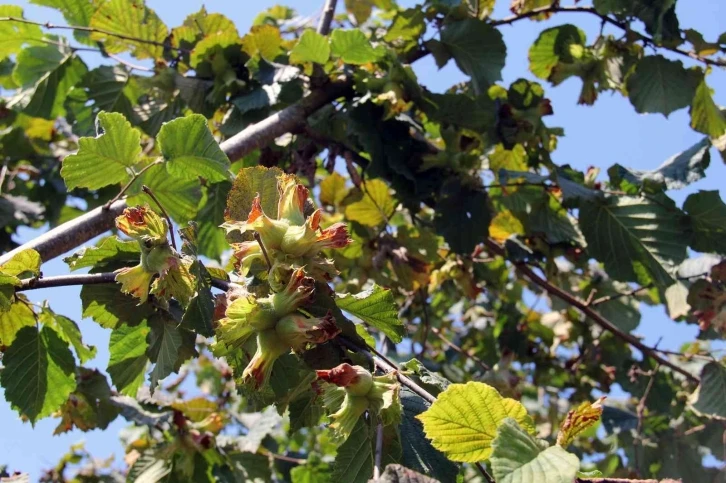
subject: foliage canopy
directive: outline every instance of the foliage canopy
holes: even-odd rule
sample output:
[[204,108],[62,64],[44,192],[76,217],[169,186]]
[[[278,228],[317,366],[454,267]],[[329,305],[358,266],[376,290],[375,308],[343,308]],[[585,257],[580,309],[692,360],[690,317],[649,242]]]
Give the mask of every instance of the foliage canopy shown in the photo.
[[[389,0],[346,0],[335,16],[336,1],[327,0],[317,29],[282,5],[258,14],[249,32],[240,32],[228,17],[202,9],[171,29],[142,0],[33,0],[63,13],[66,27],[25,18],[19,6],[0,6],[0,195],[0,381],[7,403],[30,425],[47,416],[60,419],[55,432],[102,430],[119,417],[127,420],[125,468],[99,464],[79,445],[43,476],[44,481],[67,481],[80,462],[88,462],[76,480],[178,481],[407,482],[574,483],[599,477],[678,478],[685,482],[723,482],[723,471],[701,461],[707,453],[723,468],[726,451],[726,362],[717,349],[726,331],[726,209],[718,191],[694,191],[680,207],[667,193],[703,179],[716,151],[726,161],[726,112],[714,102],[708,75],[726,66],[726,33],[714,40],[679,25],[675,0],[594,0],[591,5],[554,1],[512,0],[510,17],[493,18],[494,0],[428,0],[406,9]],[[593,105],[604,92],[626,96],[637,113],[666,116],[686,108],[701,139],[650,172],[617,165],[580,171],[552,159],[563,129],[547,125],[554,108],[544,89],[577,77],[580,104]],[[82,313],[110,332],[106,370],[88,368],[96,353],[75,321],[27,298],[26,290],[80,284]],[[663,307],[673,321],[698,325],[700,335],[676,353],[649,346],[632,333],[640,321],[639,303]],[[501,27],[550,18],[563,21],[541,32],[529,50],[530,78],[501,84],[507,53]],[[439,94],[428,91],[410,66],[428,55],[441,67],[453,62],[469,79]],[[42,263],[69,250],[68,269],[88,272],[43,278]],[[52,232],[18,247],[18,229],[53,227]],[[572,21],[595,16],[603,27],[592,39]],[[628,394],[621,401],[600,398],[617,384]],[[92,50],[115,64],[88,67]],[[533,299],[546,299],[547,309],[536,309]],[[101,233],[95,245],[80,246]]]

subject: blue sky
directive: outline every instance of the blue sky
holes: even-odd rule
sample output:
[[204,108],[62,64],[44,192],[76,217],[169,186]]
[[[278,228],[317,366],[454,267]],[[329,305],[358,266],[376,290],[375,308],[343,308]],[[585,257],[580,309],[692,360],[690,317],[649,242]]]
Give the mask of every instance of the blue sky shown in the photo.
[[[592,165],[602,168],[603,174],[614,162],[639,169],[654,169],[670,156],[689,147],[703,136],[690,130],[687,108],[676,112],[667,119],[661,115],[637,115],[627,99],[618,94],[603,94],[594,107],[578,106],[577,100],[581,84],[578,79],[570,79],[556,89],[543,84],[554,108],[554,115],[546,119],[548,125],[563,127],[566,132],[552,158],[559,164],[570,164],[582,170]],[[123,456],[117,434],[126,423],[120,418],[106,431],[84,433],[76,431],[59,436],[51,436],[58,420],[47,419],[38,422],[34,428],[20,420],[0,396],[0,464],[9,464],[11,470],[29,471],[34,482],[42,470],[54,465],[73,443],[83,440],[96,457]],[[300,15],[317,17],[324,0],[234,1],[151,0],[147,2],[170,27],[179,25],[187,15],[206,5],[208,11],[223,13],[236,23],[241,34],[246,32],[257,13],[277,3],[295,8]],[[507,85],[520,77],[535,79],[528,71],[527,51],[543,28],[570,22],[584,29],[590,41],[597,35],[600,25],[596,18],[583,14],[565,14],[545,22],[524,21],[502,28],[508,51],[503,83]],[[87,342],[98,347],[98,357],[88,365],[104,370],[107,365],[109,332],[88,319],[81,319],[78,286],[28,292],[31,299],[38,302],[48,298],[52,309],[77,321]],[[722,0],[680,0],[678,14],[682,28],[694,28],[703,33],[706,40],[715,40],[726,28],[721,20],[726,18],[726,3]],[[652,345],[662,337],[660,348],[677,349],[683,341],[693,338],[696,333],[695,327],[671,322],[662,308],[644,307],[641,324],[635,332]],[[442,91],[465,78],[452,62],[439,72],[430,57],[416,63],[414,68],[421,83],[433,91]],[[726,177],[726,168],[714,150],[708,177],[685,190],[668,193],[680,204],[688,194],[700,189],[722,189]],[[12,3],[24,6],[26,18],[62,24],[66,22],[56,12],[21,1]],[[710,75],[707,82],[716,90],[715,101],[726,106],[726,72],[720,71]],[[45,276],[68,273],[66,265],[59,258],[42,266]],[[501,18],[509,15],[509,0],[498,0],[494,17]],[[95,66],[103,59],[98,55],[90,53],[84,57],[89,66]],[[38,232],[27,230],[21,232],[21,240],[32,239]],[[399,1],[403,5],[414,5],[415,1]],[[677,57],[687,65],[692,65],[689,59]]]

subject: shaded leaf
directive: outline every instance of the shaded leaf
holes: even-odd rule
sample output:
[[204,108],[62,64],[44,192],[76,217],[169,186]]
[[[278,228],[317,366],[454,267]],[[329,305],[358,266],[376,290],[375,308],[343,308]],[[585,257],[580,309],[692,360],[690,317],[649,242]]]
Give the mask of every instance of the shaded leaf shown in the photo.
[[726,400],[723,398],[726,393],[726,367],[723,363],[717,362],[709,362],[702,370],[700,383],[696,391],[691,398],[691,404],[694,409],[700,413],[708,416],[722,419],[726,419]]
[[115,236],[111,236],[101,239],[96,246],[82,248],[71,256],[65,258],[64,260],[72,271],[82,268],[93,267],[110,263],[120,263],[127,262],[131,265],[140,259],[140,250],[138,242],[134,241],[124,241]]
[[683,207],[690,217],[694,234],[690,244],[691,248],[700,252],[726,254],[726,205],[721,199],[719,191],[699,191],[688,196]]
[[444,183],[439,193],[439,199],[434,220],[434,225],[437,233],[443,237],[453,251],[457,253],[471,253],[476,245],[482,242],[489,235],[489,227],[492,216],[489,207],[488,197],[486,191],[477,187],[465,185],[457,178],[449,178]]
[[68,396],[76,387],[74,358],[67,345],[51,327],[44,326],[40,332],[34,327],[25,327],[19,331],[13,343],[5,352],[3,358],[4,369],[0,375],[0,382],[5,390],[5,397],[21,415],[25,415],[32,423],[51,414],[61,406]]
[[39,316],[40,321],[46,326],[52,328],[61,339],[72,346],[81,364],[94,358],[96,354],[96,348],[93,346],[89,346],[83,343],[80,329],[74,321],[64,316],[55,313],[48,308],[44,308],[41,312]]
[[527,483],[535,481],[543,483],[571,483],[575,480],[580,464],[578,457],[566,451],[559,446],[548,447],[546,442],[535,438],[528,432],[520,427],[514,418],[506,418],[499,427],[496,438],[492,443],[491,465],[494,476],[498,483]]
[[373,473],[373,445],[374,443],[371,429],[364,418],[360,418],[350,435],[338,449],[337,455],[333,464],[331,481],[344,481],[352,483],[367,483]]
[[634,72],[628,79],[627,84],[628,94],[632,104],[638,113],[663,113],[666,117],[673,111],[689,106],[695,94],[701,74],[696,71],[684,69],[682,62],[669,60],[662,56],[656,55],[646,57],[639,62]]

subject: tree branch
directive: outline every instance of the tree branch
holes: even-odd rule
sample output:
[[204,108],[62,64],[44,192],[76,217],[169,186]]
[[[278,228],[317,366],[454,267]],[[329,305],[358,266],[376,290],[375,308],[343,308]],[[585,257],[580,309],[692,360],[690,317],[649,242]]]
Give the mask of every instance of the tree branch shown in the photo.
[[657,48],[661,48],[687,57],[710,66],[726,67],[726,61],[719,59],[714,60],[702,56],[692,51],[687,51],[677,47],[672,47],[656,43],[654,39],[631,29],[629,24],[600,13],[594,7],[578,6],[559,6],[555,5],[544,7],[490,22],[492,26],[510,25],[518,21],[543,14],[554,13],[585,13],[597,16],[603,22],[614,26],[626,32],[634,34],[647,45],[651,45]]
[[[26,279],[21,280],[21,286],[16,288],[16,292],[65,286],[105,284],[115,283],[116,272],[105,272],[103,273],[55,276]],[[229,290],[231,286],[230,282],[212,277],[211,282],[212,286],[225,292]]]
[[175,50],[186,53],[192,52],[188,49],[173,47],[167,43],[144,39],[131,36],[93,27],[68,25],[58,25],[47,22],[39,22],[22,18],[8,16],[10,17],[0,17],[0,22],[15,22],[40,26],[45,29],[51,30],[55,29],[60,30],[65,30],[82,31],[92,33],[99,33],[105,35],[139,43],[158,46]]
[[[631,334],[625,332],[587,305],[569,293],[552,284],[537,274],[526,264],[513,262],[517,270],[535,284],[541,287],[548,293],[557,297],[576,308],[599,326],[641,351],[644,355],[673,370],[683,375],[692,382],[700,383],[699,378],[660,355],[656,350],[646,345],[639,339]],[[506,252],[499,244],[490,239],[486,239],[484,243],[493,253],[506,258]]]
[[125,200],[119,200],[107,208],[101,207],[92,210],[85,214],[63,224],[0,256],[0,265],[5,263],[18,253],[26,249],[34,249],[39,253],[43,262],[50,260],[80,245],[113,227],[115,218],[120,215],[127,206]]
[[337,0],[326,0],[323,10],[321,18],[317,28],[317,32],[322,35],[326,35],[329,33],[331,24],[334,17],[335,11],[337,4]]

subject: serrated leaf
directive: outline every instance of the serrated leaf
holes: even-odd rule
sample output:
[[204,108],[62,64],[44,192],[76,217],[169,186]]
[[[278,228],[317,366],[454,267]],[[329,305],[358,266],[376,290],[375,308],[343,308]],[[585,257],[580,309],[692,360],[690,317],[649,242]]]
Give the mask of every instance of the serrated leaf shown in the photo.
[[401,391],[401,399],[403,408],[402,421],[400,426],[402,453],[401,463],[407,467],[434,477],[444,483],[457,483],[458,466],[450,461],[443,453],[434,448],[425,436],[423,425],[417,417],[431,406],[418,395],[403,387]]
[[[25,23],[4,21],[6,22],[0,22],[0,61],[7,59],[10,55],[17,54],[27,45],[42,45],[42,41],[43,33],[39,26]],[[9,17],[24,18],[23,9],[17,5],[0,5],[0,17]]]
[[100,66],[86,73],[81,82],[72,89],[64,107],[69,111],[68,116],[74,123],[74,131],[84,134],[93,134],[93,120],[100,111],[117,112],[123,115],[134,124],[138,123],[138,117],[134,109],[140,94],[134,78],[121,66]]
[[672,270],[685,259],[688,239],[683,236],[684,230],[681,212],[674,207],[645,198],[623,196],[609,197],[597,203],[582,203],[579,216],[580,226],[587,242],[589,253],[604,264],[609,275],[616,280],[627,281],[638,281],[644,277],[649,278],[659,286],[668,287],[674,282]]
[[92,189],[98,189],[108,185],[120,183],[130,179],[130,170],[137,161],[141,153],[140,140],[140,132],[132,127],[122,114],[100,112],[97,118],[97,134],[95,138],[85,137],[79,138],[79,148],[78,153],[65,157],[60,173],[69,189],[80,187]]
[[18,300],[9,305],[7,309],[0,310],[0,344],[6,346],[10,346],[15,339],[17,334],[22,328],[36,326],[35,314],[28,304]]
[[185,224],[196,216],[199,203],[202,197],[200,183],[195,179],[187,179],[169,175],[163,165],[157,165],[148,169],[134,184],[128,193],[127,205],[144,205],[155,206],[155,202],[141,189],[144,185],[150,188],[156,198],[175,222],[181,225]]
[[331,481],[343,481],[351,483],[367,483],[372,476],[373,472],[373,441],[369,425],[364,418],[360,418],[350,435],[338,449],[337,455],[333,465]]
[[719,191],[699,191],[688,196],[683,207],[690,217],[694,234],[690,244],[691,248],[700,252],[726,254],[726,206],[720,196]]
[[242,49],[251,57],[261,57],[272,62],[282,51],[282,44],[283,40],[277,27],[270,25],[260,25],[252,27],[251,31],[242,38]]
[[49,415],[59,408],[76,387],[74,358],[67,345],[51,327],[44,326],[40,332],[34,327],[25,327],[19,331],[13,343],[5,352],[3,358],[4,369],[0,375],[0,382],[5,391],[5,397],[19,413],[26,416],[34,424],[37,420]]
[[72,87],[80,81],[87,71],[85,63],[79,58],[66,46],[45,45],[28,47],[20,52],[17,57],[17,62],[13,71],[13,80],[21,87],[8,103],[8,107],[21,110],[29,116],[52,119],[66,114],[64,103]]
[[83,343],[81,332],[77,324],[72,320],[64,316],[55,313],[48,308],[44,308],[39,316],[39,320],[46,326],[52,328],[61,339],[72,346],[81,364],[94,358],[96,354],[96,348],[93,346],[89,346]]
[[501,79],[501,72],[505,64],[506,50],[502,35],[496,28],[478,19],[469,18],[461,21],[449,23],[441,33],[441,43],[445,45],[455,60],[460,70],[470,76],[476,94],[484,94],[488,87]]
[[250,212],[253,200],[258,193],[263,211],[273,218],[277,213],[279,196],[277,179],[284,173],[278,168],[267,168],[260,166],[247,168],[241,169],[237,175],[232,188],[227,199],[227,211],[229,220],[246,220]]
[[695,130],[705,134],[714,139],[721,138],[726,132],[726,115],[715,103],[712,96],[712,92],[704,80],[697,87],[691,103],[690,113],[691,119],[691,127]]
[[723,395],[726,394],[726,367],[723,363],[717,362],[710,362],[703,367],[701,374],[701,381],[696,391],[692,396],[690,401],[693,408],[700,413],[712,417],[722,419],[726,419],[726,400]]
[[342,61],[349,64],[360,65],[377,61],[382,57],[383,53],[382,48],[374,48],[361,30],[351,30],[335,29],[332,34],[331,39],[331,51],[333,55],[340,57]]
[[622,167],[618,163],[608,170],[613,183],[617,186],[624,180],[634,185],[650,187],[659,186],[669,189],[681,189],[694,182],[706,177],[705,169],[710,165],[710,151],[711,143],[707,137],[700,141],[685,151],[676,154],[668,159],[659,167],[654,170],[643,171]]
[[527,432],[534,434],[534,424],[523,405],[514,399],[504,398],[492,386],[477,382],[470,382],[466,384],[453,384],[440,394],[429,410],[417,417],[423,422],[426,435],[432,442],[433,446],[446,454],[452,461],[477,462],[488,459],[492,452],[492,442],[496,436],[498,428],[506,418],[511,417],[523,425]]
[[225,237],[224,230],[219,228],[224,221],[224,214],[228,195],[231,189],[231,183],[224,182],[208,186],[206,192],[206,196],[201,200],[197,215],[198,225],[197,243],[199,253],[212,259],[220,260],[222,253],[229,248],[228,244]]
[[290,53],[290,63],[295,64],[300,64],[310,62],[321,64],[325,64],[330,57],[331,48],[327,38],[313,30],[308,29],[304,31]]
[[127,262],[131,265],[140,259],[140,250],[138,242],[134,241],[124,241],[115,236],[110,236],[99,241],[96,246],[90,247],[84,247],[72,255],[63,259],[72,271],[82,268],[93,267],[110,263],[120,263]]
[[149,329],[145,322],[134,326],[124,324],[117,327],[111,332],[109,344],[109,364],[107,370],[113,383],[120,393],[131,397],[135,397],[144,380],[144,376],[148,360],[146,353],[148,347],[147,340]]
[[458,178],[450,178],[445,181],[440,189],[434,222],[435,231],[443,237],[453,251],[457,253],[470,254],[477,244],[481,243],[489,235],[489,227],[492,217],[489,207],[488,197],[486,191],[475,186],[464,185]]
[[363,195],[362,199],[346,206],[345,213],[347,219],[360,223],[364,225],[374,227],[386,222],[393,213],[396,203],[390,192],[388,185],[382,179],[373,179],[365,182],[362,186]]
[[575,26],[570,24],[560,26],[551,28],[542,31],[537,39],[529,50],[529,67],[531,72],[536,76],[542,79],[550,79],[554,69],[561,63],[572,63],[575,61],[572,51],[572,46],[584,46],[586,43],[586,37],[584,32]]
[[150,380],[152,391],[155,389],[159,382],[178,369],[177,361],[179,357],[182,344],[182,336],[177,326],[170,321],[162,319],[155,319],[150,324],[150,330],[147,340],[149,345],[147,351],[149,359],[156,364],[150,375]]
[[322,205],[338,206],[349,192],[346,186],[346,180],[343,176],[336,172],[333,172],[324,179],[320,184],[320,189],[319,198]]
[[491,457],[491,465],[494,477],[498,483],[529,483],[535,481],[539,483],[572,483],[575,479],[580,465],[578,457],[557,446],[549,447],[545,441],[538,440],[518,425],[514,418],[506,418],[499,427],[496,438],[492,443],[493,451]]
[[95,285],[84,285],[81,290],[82,313],[83,317],[90,317],[103,327],[112,329],[122,324],[136,325],[150,316],[153,312],[152,306],[148,303],[139,305],[137,298],[121,292],[119,284],[99,284]]
[[391,291],[375,285],[369,289],[356,294],[347,294],[336,299],[336,304],[343,310],[384,332],[392,340],[396,343],[401,342],[405,334],[405,329],[398,317],[398,311]]
[[170,175],[185,179],[196,179],[200,176],[212,182],[228,180],[229,174],[229,161],[210,131],[205,117],[198,114],[176,119],[163,125],[156,139],[163,156],[167,162],[167,169]]
[[[103,42],[104,48],[108,53],[120,53],[126,51],[131,51],[133,56],[139,59],[157,59],[162,57],[164,49],[163,45],[169,33],[166,26],[152,9],[146,7],[142,0],[108,0],[100,4],[91,19],[89,26],[97,30],[91,33],[91,40]],[[109,32],[117,35],[108,35]]]
[[[74,26],[87,27],[95,10],[95,5],[87,0],[31,0],[30,3],[57,9],[62,13],[67,23]],[[74,30],[74,37],[80,42],[87,44],[93,44],[89,37],[89,32],[81,30]]]
[[22,276],[36,276],[40,273],[40,269],[42,261],[39,253],[33,249],[26,249],[17,253],[9,260],[0,266],[0,273],[15,277]]
[[629,98],[638,113],[661,113],[667,116],[672,112],[690,105],[696,91],[701,74],[693,70],[686,70],[681,62],[669,60],[662,56],[657,55],[644,57],[638,64],[633,74],[628,78],[627,87]]

